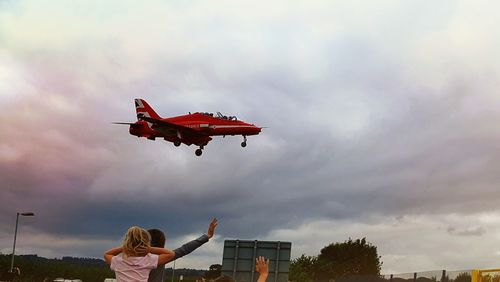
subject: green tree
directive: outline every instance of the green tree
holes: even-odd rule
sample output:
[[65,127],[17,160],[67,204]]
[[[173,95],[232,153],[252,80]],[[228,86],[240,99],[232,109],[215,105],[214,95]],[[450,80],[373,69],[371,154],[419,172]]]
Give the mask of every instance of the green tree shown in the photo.
[[335,278],[353,275],[380,275],[380,272],[382,263],[377,253],[377,247],[367,242],[365,238],[353,240],[349,238],[350,239],[342,243],[334,243],[327,246],[322,249],[317,261],[316,266],[318,278],[323,279]]
[[317,257],[309,256],[305,256],[304,254],[300,255],[302,256],[291,261],[289,275],[289,280],[295,282],[314,282],[315,273],[314,273],[316,261],[317,261]]
[[461,273],[452,281],[457,282],[471,282],[471,274],[466,272],[463,272]]
[[207,279],[213,279],[219,277],[222,273],[222,265],[218,264],[214,264],[210,266],[208,271],[206,272],[205,277]]

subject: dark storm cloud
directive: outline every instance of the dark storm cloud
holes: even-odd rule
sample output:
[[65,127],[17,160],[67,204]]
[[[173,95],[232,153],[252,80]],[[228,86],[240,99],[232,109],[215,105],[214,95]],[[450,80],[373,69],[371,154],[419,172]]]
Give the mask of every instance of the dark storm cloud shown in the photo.
[[[234,139],[214,141],[205,159],[188,159],[185,166],[180,166],[172,159],[169,144],[143,144],[143,140],[130,143],[132,150],[116,150],[114,160],[120,169],[101,168],[97,175],[106,175],[103,179],[94,176],[88,181],[74,184],[83,195],[74,207],[65,207],[66,220],[61,220],[61,232],[80,234],[98,229],[111,234],[121,233],[127,226],[134,224],[152,226],[159,224],[166,227],[174,236],[189,232],[212,215],[218,216],[230,226],[230,230],[224,230],[224,235],[252,237],[264,234],[273,227],[298,221],[305,221],[320,217],[359,220],[367,215],[441,213],[453,212],[472,213],[492,209],[496,204],[495,200],[483,199],[479,205],[471,196],[475,193],[493,193],[497,174],[496,169],[485,169],[484,165],[497,157],[491,153],[494,148],[482,143],[481,133],[490,138],[488,129],[479,130],[469,137],[462,120],[455,121],[443,112],[450,100],[440,105],[431,99],[400,118],[393,124],[385,124],[371,135],[363,135],[352,145],[350,140],[333,139],[313,126],[291,134],[289,139],[278,145],[272,144],[275,134],[272,127],[261,136],[266,142],[270,142],[272,153],[265,153],[266,148],[259,144],[259,137],[253,139],[251,152],[241,152]],[[181,158],[190,158],[191,150],[186,148]],[[471,181],[476,185],[472,192],[468,185]],[[117,134],[125,133],[126,129],[116,129]],[[158,152],[163,155],[157,160]],[[80,222],[87,222],[84,228]]]
[[471,227],[463,229],[458,229],[455,227],[450,226],[449,228],[448,226],[447,232],[453,235],[464,236],[480,236],[484,234],[486,232],[483,227],[477,226],[479,227]]
[[[218,90],[220,97],[233,97],[229,101],[221,100],[222,108],[231,108],[231,100],[239,97],[247,103],[235,110],[254,114],[250,116],[269,126],[262,135],[251,139],[252,152],[239,151],[234,141],[216,140],[210,146],[206,159],[195,159],[188,155],[172,156],[170,144],[154,144],[128,136],[126,127],[113,127],[107,123],[115,119],[117,108],[96,98],[81,102],[79,113],[69,118],[62,112],[37,120],[38,125],[50,124],[55,135],[38,141],[39,164],[49,171],[42,173],[33,163],[18,161],[18,168],[7,167],[5,176],[13,185],[4,192],[35,201],[29,205],[50,213],[53,224],[40,223],[41,229],[72,234],[83,234],[101,229],[103,233],[116,234],[133,224],[173,226],[173,236],[188,232],[212,215],[226,219],[232,228],[227,234],[252,237],[266,233],[271,227],[292,222],[290,216],[304,221],[316,218],[361,218],[367,214],[392,214],[450,212],[477,212],[494,207],[495,201],[482,200],[480,207],[470,196],[469,182],[476,184],[475,191],[493,192],[498,173],[491,167],[482,167],[498,157],[494,153],[497,137],[490,130],[486,114],[464,118],[460,104],[468,95],[454,88],[452,78],[445,92],[432,96],[414,97],[407,103],[409,111],[392,116],[390,120],[375,116],[367,125],[369,130],[350,136],[335,135],[336,129],[328,126],[328,121],[337,117],[335,113],[318,112],[324,120],[311,120],[307,115],[309,111],[322,111],[323,88],[306,95],[307,84],[292,76],[281,77],[281,72],[234,81],[204,74],[213,72],[208,70],[199,74],[199,80],[209,83],[206,93]],[[145,86],[160,101],[149,100],[162,115],[178,111],[177,107],[189,109],[190,101],[172,105],[162,101],[162,89],[140,85],[134,92]],[[383,81],[386,76],[380,74],[372,81],[355,87],[372,94],[372,85],[385,83],[394,88],[395,81]],[[265,103],[249,98],[256,94],[275,97]],[[186,65],[181,73],[199,72],[197,65]],[[130,98],[129,105],[122,116],[133,116],[133,105]],[[341,94],[351,83],[344,82],[345,87],[337,84],[333,89]],[[470,161],[474,167],[464,172],[459,170]],[[96,105],[106,105],[106,112],[93,109]],[[167,88],[177,80],[175,76],[166,81]],[[371,103],[371,98],[363,96],[359,103]],[[82,155],[81,150],[98,154],[91,159],[87,153]],[[45,208],[48,199],[59,199]],[[484,128],[475,126],[478,118]],[[292,100],[286,96],[305,97]],[[74,107],[72,99],[63,98]],[[215,102],[209,101],[207,106],[214,107]],[[472,84],[469,89],[479,87]],[[321,87],[329,88],[328,83]]]

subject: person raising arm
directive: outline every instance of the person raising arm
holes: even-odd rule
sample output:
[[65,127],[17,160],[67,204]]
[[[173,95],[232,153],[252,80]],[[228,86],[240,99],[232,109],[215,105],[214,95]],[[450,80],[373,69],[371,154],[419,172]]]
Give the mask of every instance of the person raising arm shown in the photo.
[[[175,260],[189,254],[210,240],[214,235],[218,222],[216,218],[213,218],[210,223],[206,234],[203,235],[196,239],[186,243],[180,247],[174,250],[175,255],[173,260]],[[151,245],[155,247],[164,247],[166,239],[164,234],[161,230],[157,229],[149,229],[148,231],[151,236]],[[150,272],[148,282],[163,282],[164,270],[164,265],[160,265],[158,268],[154,269]]]

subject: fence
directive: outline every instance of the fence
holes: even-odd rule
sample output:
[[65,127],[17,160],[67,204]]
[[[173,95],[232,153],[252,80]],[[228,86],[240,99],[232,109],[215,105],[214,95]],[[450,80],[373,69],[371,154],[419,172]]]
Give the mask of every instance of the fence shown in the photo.
[[[383,278],[391,282],[448,282],[482,282],[480,281],[471,281],[472,275],[472,270],[459,270],[455,271],[439,270],[429,271],[406,273],[394,274],[386,275],[382,275]],[[487,282],[492,282],[491,280]]]
[[440,270],[435,271],[430,271],[406,273],[383,275],[378,276],[376,275],[356,275],[340,277],[333,279],[329,279],[322,281],[317,282],[328,282],[332,281],[339,282],[500,282],[499,280],[491,281],[493,280],[471,281],[471,270],[452,271]]
[[418,272],[394,274],[377,276],[365,276],[361,275],[353,276],[341,277],[334,280],[336,282],[500,282],[500,269],[475,269],[473,270],[459,270],[453,271],[441,270]]

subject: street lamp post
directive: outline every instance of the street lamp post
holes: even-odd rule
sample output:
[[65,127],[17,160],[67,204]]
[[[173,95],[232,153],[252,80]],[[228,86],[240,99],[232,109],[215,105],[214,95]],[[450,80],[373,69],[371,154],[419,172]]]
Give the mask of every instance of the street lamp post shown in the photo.
[[15,249],[17,236],[18,223],[19,219],[19,215],[24,216],[34,216],[34,214],[33,212],[29,212],[19,213],[18,211],[16,218],[16,223],[15,230],[13,247],[11,260],[10,273],[12,273],[13,272],[14,260]]
[[175,270],[175,259],[173,262],[172,274],[172,278],[171,281],[174,282]]

